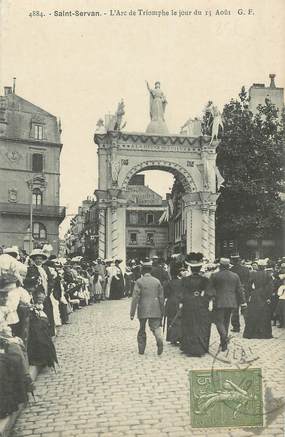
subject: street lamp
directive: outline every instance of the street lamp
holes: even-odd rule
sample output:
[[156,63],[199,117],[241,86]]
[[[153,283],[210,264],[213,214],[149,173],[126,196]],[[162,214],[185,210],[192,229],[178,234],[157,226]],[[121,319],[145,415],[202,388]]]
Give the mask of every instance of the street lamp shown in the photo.
[[29,189],[31,194],[30,199],[30,221],[29,242],[29,253],[33,252],[32,251],[33,245],[33,193],[35,189],[38,189],[43,193],[47,186],[47,182],[45,177],[43,173],[42,175],[35,175],[30,179],[26,181],[28,188]]

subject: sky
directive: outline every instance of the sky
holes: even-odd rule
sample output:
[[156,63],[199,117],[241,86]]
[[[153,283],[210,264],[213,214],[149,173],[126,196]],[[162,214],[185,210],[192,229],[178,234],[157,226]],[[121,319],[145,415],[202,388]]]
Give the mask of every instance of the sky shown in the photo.
[[[82,200],[93,193],[97,185],[97,153],[93,138],[97,121],[109,112],[114,113],[121,98],[125,101],[126,131],[144,132],[149,121],[149,99],[145,81],[153,85],[158,79],[168,101],[165,117],[170,133],[179,133],[180,128],[189,117],[200,116],[207,101],[212,100],[222,109],[224,103],[237,96],[242,84],[248,89],[253,82],[269,84],[268,73],[276,73],[276,86],[285,87],[285,2],[281,0],[170,0],[96,0],[0,0],[1,40],[0,86],[2,94],[3,87],[12,85],[12,77],[16,77],[16,93],[60,118],[62,122],[61,189],[61,204],[67,207],[68,218],[75,213]],[[166,174],[161,178],[149,171],[147,183],[161,194],[169,189],[171,178]],[[55,11],[97,11],[101,13],[100,17],[55,16]],[[138,15],[138,9],[170,12],[168,16],[156,16]],[[110,16],[110,9],[126,11],[127,16]],[[230,14],[216,15],[216,9],[230,11]],[[63,233],[68,227],[67,219],[61,228]],[[178,17],[181,10],[192,14]],[[131,8],[137,12],[136,16],[129,16]],[[203,15],[195,15],[195,9],[200,9]],[[237,8],[243,9],[244,15],[238,15]],[[29,15],[41,11],[45,16]],[[205,14],[205,10],[211,10],[211,16]],[[170,15],[173,8],[178,15]]]

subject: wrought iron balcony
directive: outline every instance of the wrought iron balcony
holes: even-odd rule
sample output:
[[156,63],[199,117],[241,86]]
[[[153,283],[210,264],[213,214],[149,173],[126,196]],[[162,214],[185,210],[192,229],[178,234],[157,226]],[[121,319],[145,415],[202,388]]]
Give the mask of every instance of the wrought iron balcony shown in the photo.
[[134,246],[138,245],[138,242],[135,240],[130,240],[129,242],[128,240],[128,245],[130,245]]
[[[52,218],[58,218],[61,222],[65,218],[66,208],[61,206],[47,205],[37,206],[33,205],[33,217]],[[0,202],[0,214],[8,216],[28,216],[30,213],[30,204],[12,203],[6,202],[8,203]]]

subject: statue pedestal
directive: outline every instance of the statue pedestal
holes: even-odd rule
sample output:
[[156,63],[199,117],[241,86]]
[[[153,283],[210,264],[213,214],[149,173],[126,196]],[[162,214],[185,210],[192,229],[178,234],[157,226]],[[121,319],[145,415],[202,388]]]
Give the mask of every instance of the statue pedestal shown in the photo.
[[157,120],[159,121],[151,121],[147,127],[146,132],[147,133],[155,134],[160,135],[169,135],[169,132],[167,126],[165,122],[161,120]]

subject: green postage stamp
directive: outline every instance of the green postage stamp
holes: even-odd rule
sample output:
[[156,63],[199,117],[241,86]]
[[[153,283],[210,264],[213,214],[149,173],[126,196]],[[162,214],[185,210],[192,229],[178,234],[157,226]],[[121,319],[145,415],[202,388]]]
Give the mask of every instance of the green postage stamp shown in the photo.
[[200,370],[190,370],[189,374],[190,386],[190,406],[191,426],[197,428],[224,427],[235,427],[248,426],[250,427],[263,426],[263,408],[262,385],[262,372],[260,368],[249,368],[244,370],[240,369],[222,369]]

